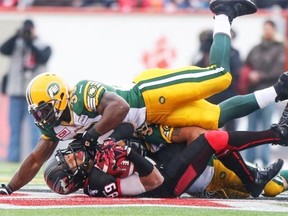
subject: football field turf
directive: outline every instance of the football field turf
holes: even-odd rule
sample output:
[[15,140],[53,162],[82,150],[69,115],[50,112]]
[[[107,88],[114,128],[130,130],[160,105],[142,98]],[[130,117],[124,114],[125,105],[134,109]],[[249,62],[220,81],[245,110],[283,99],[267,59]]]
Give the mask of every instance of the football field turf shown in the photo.
[[[41,170],[32,182],[20,190],[14,193],[10,196],[0,196],[0,216],[15,215],[19,216],[32,215],[67,215],[71,216],[78,215],[115,215],[119,216],[123,215],[127,216],[144,215],[178,215],[213,216],[217,215],[226,216],[258,216],[262,215],[284,216],[288,215],[288,194],[285,193],[278,197],[271,199],[264,198],[236,200],[237,199],[199,199],[189,198],[167,199],[150,199],[124,198],[120,199],[104,198],[90,198],[80,193],[72,194],[67,196],[63,196],[49,192],[50,191],[43,181],[43,170]],[[0,165],[0,183],[6,183],[17,169],[19,165],[1,162]]]

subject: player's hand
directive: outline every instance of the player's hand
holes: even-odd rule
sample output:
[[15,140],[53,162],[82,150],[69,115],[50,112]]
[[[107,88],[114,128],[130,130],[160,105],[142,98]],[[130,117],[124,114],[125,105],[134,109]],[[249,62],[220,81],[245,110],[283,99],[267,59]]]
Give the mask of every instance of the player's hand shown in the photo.
[[87,152],[90,158],[93,159],[95,156],[96,152],[96,148],[90,147],[88,147],[82,144],[85,142],[83,142],[83,138],[82,137],[80,138],[75,139],[67,145],[69,146],[69,147],[73,149],[74,152],[76,152],[80,150],[83,151]]
[[109,139],[104,140],[103,144],[100,146],[99,147],[95,158],[96,164],[99,163],[104,163],[105,166],[110,167],[114,167],[115,163],[116,163],[115,158],[114,150],[116,146],[116,142],[112,139],[108,138]]
[[107,138],[101,147],[102,151],[107,152],[112,159],[113,156],[113,168],[116,169],[117,169],[123,160],[127,159],[127,157],[131,150],[131,148],[127,146],[121,146],[117,145],[117,144],[113,138]]
[[[99,136],[98,135],[94,130],[93,128],[89,130],[84,133],[81,140],[82,140],[82,145],[83,145],[90,148],[96,148],[98,144],[97,139],[98,141]],[[95,132],[90,132],[93,131]]]
[[114,150],[115,160],[116,160],[115,167],[115,168],[119,167],[123,160],[127,159],[127,157],[129,154],[131,150],[131,148],[127,146],[116,146]]
[[126,159],[131,150],[131,148],[126,146],[118,146],[113,138],[107,138],[103,143],[99,149],[96,155],[96,162],[100,162],[103,163],[104,161],[104,164],[116,170],[119,165],[120,165],[122,161]]
[[101,145],[98,144],[99,147],[100,145],[100,151],[105,151],[114,149],[116,146],[117,145],[115,139],[109,137],[107,138],[103,141],[103,144]]
[[5,184],[1,184],[0,191],[0,195],[8,195],[12,194],[13,191],[7,186]]
[[95,161],[98,168],[106,173],[107,173],[114,176],[118,176],[122,169],[121,168],[121,164],[123,160],[127,159],[127,155],[130,153],[131,149],[130,147],[124,146],[118,146],[114,140],[114,139],[109,138],[104,141],[104,142],[100,147],[96,154]]

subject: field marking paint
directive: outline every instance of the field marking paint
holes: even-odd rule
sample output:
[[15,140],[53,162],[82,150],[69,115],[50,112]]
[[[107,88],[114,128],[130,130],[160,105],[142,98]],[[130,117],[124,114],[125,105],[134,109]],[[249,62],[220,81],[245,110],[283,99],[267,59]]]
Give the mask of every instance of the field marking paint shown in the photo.
[[177,198],[172,199],[140,198],[90,198],[85,195],[77,194],[63,196],[51,193],[31,192],[16,192],[9,196],[0,196],[0,209],[27,209],[60,208],[86,208],[84,207],[95,208],[117,207],[138,206],[177,207],[194,208],[224,209],[237,210],[265,211],[276,212],[288,212],[288,207],[287,200],[282,200],[248,199],[244,200],[214,199]]

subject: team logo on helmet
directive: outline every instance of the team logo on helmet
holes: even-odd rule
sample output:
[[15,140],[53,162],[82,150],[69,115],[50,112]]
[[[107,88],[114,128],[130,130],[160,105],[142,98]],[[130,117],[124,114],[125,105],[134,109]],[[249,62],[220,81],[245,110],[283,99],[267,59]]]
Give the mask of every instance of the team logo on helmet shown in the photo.
[[60,189],[62,189],[64,193],[65,194],[67,194],[72,193],[70,192],[74,190],[74,185],[69,182],[69,178],[68,177],[64,177],[64,178],[60,180]]
[[48,95],[52,98],[58,94],[60,90],[60,85],[57,83],[51,83],[48,87]]

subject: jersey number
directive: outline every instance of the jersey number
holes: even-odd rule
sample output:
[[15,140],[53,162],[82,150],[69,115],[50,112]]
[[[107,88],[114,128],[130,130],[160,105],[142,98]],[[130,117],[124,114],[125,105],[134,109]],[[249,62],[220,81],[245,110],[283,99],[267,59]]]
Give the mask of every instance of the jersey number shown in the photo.
[[110,184],[105,186],[104,189],[105,192],[107,197],[112,197],[110,198],[117,197],[119,196],[119,192],[118,194],[116,183],[112,183]]

